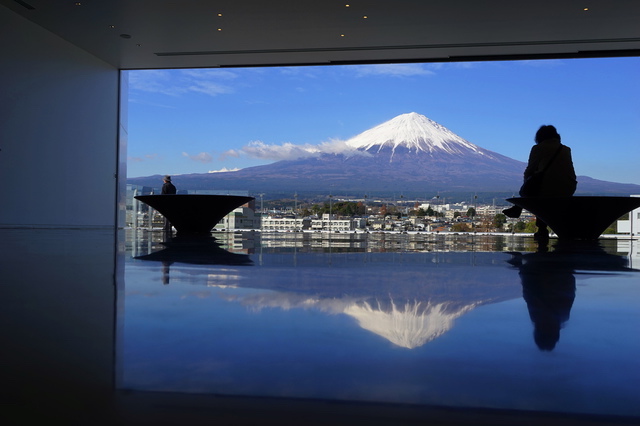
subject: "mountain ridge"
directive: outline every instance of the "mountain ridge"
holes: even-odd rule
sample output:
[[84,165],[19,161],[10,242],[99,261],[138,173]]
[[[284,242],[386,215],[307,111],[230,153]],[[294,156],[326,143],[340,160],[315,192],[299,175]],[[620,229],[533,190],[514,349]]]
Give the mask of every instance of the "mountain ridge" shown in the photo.
[[[265,165],[251,167],[231,172],[176,175],[175,179],[180,189],[200,190],[204,189],[245,190],[254,193],[282,193],[289,192],[326,194],[338,191],[354,194],[371,193],[402,193],[408,196],[414,194],[424,197],[426,193],[461,192],[494,192],[511,196],[518,193],[526,163],[513,159],[475,145],[458,136],[448,129],[423,115],[413,112],[398,116],[348,139],[345,144],[352,151],[340,152],[319,152],[313,155],[292,160],[283,160]],[[577,194],[602,195],[628,195],[640,192],[640,185],[602,181],[585,176],[579,176]],[[159,186],[160,175],[127,179],[128,183],[155,187]]]

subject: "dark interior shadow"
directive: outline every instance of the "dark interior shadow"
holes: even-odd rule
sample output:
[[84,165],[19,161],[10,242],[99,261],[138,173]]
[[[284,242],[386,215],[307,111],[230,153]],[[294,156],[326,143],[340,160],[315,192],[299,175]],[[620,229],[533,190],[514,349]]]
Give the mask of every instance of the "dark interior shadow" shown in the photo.
[[166,247],[161,250],[145,255],[134,257],[138,260],[161,262],[162,264],[163,284],[169,284],[170,280],[170,268],[173,263],[177,263],[203,265],[221,265],[244,266],[252,266],[253,262],[249,255],[244,254],[232,253],[221,247],[214,237],[210,236],[191,236],[193,235],[171,237],[168,233],[167,238],[162,244]]
[[629,261],[624,257],[606,251],[602,241],[574,241],[557,240],[553,246],[549,247],[547,241],[540,242],[536,253],[511,253],[512,257],[508,262],[519,269],[524,298],[534,327],[533,338],[540,350],[550,351],[555,348],[560,338],[560,331],[569,319],[576,292],[576,274],[612,273],[636,270],[627,267]]

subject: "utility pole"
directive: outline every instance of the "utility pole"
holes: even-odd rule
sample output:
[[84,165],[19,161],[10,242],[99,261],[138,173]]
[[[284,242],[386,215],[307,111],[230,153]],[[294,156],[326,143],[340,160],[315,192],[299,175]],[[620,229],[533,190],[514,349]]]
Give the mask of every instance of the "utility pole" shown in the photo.
[[332,230],[332,196],[330,193],[329,197],[330,205],[329,226],[329,232],[333,231]]
[[296,191],[294,194],[294,228],[296,231],[298,230],[297,225],[297,201],[298,195]]
[[364,214],[366,217],[367,213],[367,194],[365,194],[364,197]]

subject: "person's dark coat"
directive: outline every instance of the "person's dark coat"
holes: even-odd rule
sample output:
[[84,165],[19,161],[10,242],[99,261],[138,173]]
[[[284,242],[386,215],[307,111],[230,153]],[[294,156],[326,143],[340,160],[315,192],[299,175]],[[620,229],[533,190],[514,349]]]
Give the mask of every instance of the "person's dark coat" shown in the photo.
[[[539,196],[545,196],[550,197],[557,196],[561,197],[572,196],[576,190],[577,184],[576,176],[572,160],[571,149],[567,146],[561,144],[559,139],[555,138],[551,138],[540,142],[532,147],[529,157],[528,164],[523,175],[525,180],[537,172],[541,171],[546,168],[544,172],[542,185]],[[557,150],[562,147],[560,151],[556,154]]]
[[165,182],[162,187],[161,195],[162,194],[164,195],[169,194],[176,194],[177,191],[175,186],[170,182]]

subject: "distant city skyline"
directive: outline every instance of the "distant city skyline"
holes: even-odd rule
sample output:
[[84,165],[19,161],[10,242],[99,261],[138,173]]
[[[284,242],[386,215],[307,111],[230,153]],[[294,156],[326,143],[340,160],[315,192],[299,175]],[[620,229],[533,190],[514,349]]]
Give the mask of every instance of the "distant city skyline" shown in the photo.
[[541,124],[554,124],[572,151],[577,174],[608,181],[640,184],[640,169],[636,166],[640,153],[640,81],[640,58],[586,59],[426,64],[410,64],[129,71],[129,105],[128,177],[164,174],[174,175],[239,169],[291,158],[301,150],[316,150],[339,143],[401,114],[415,112],[427,116],[473,144],[525,162],[536,130]]

